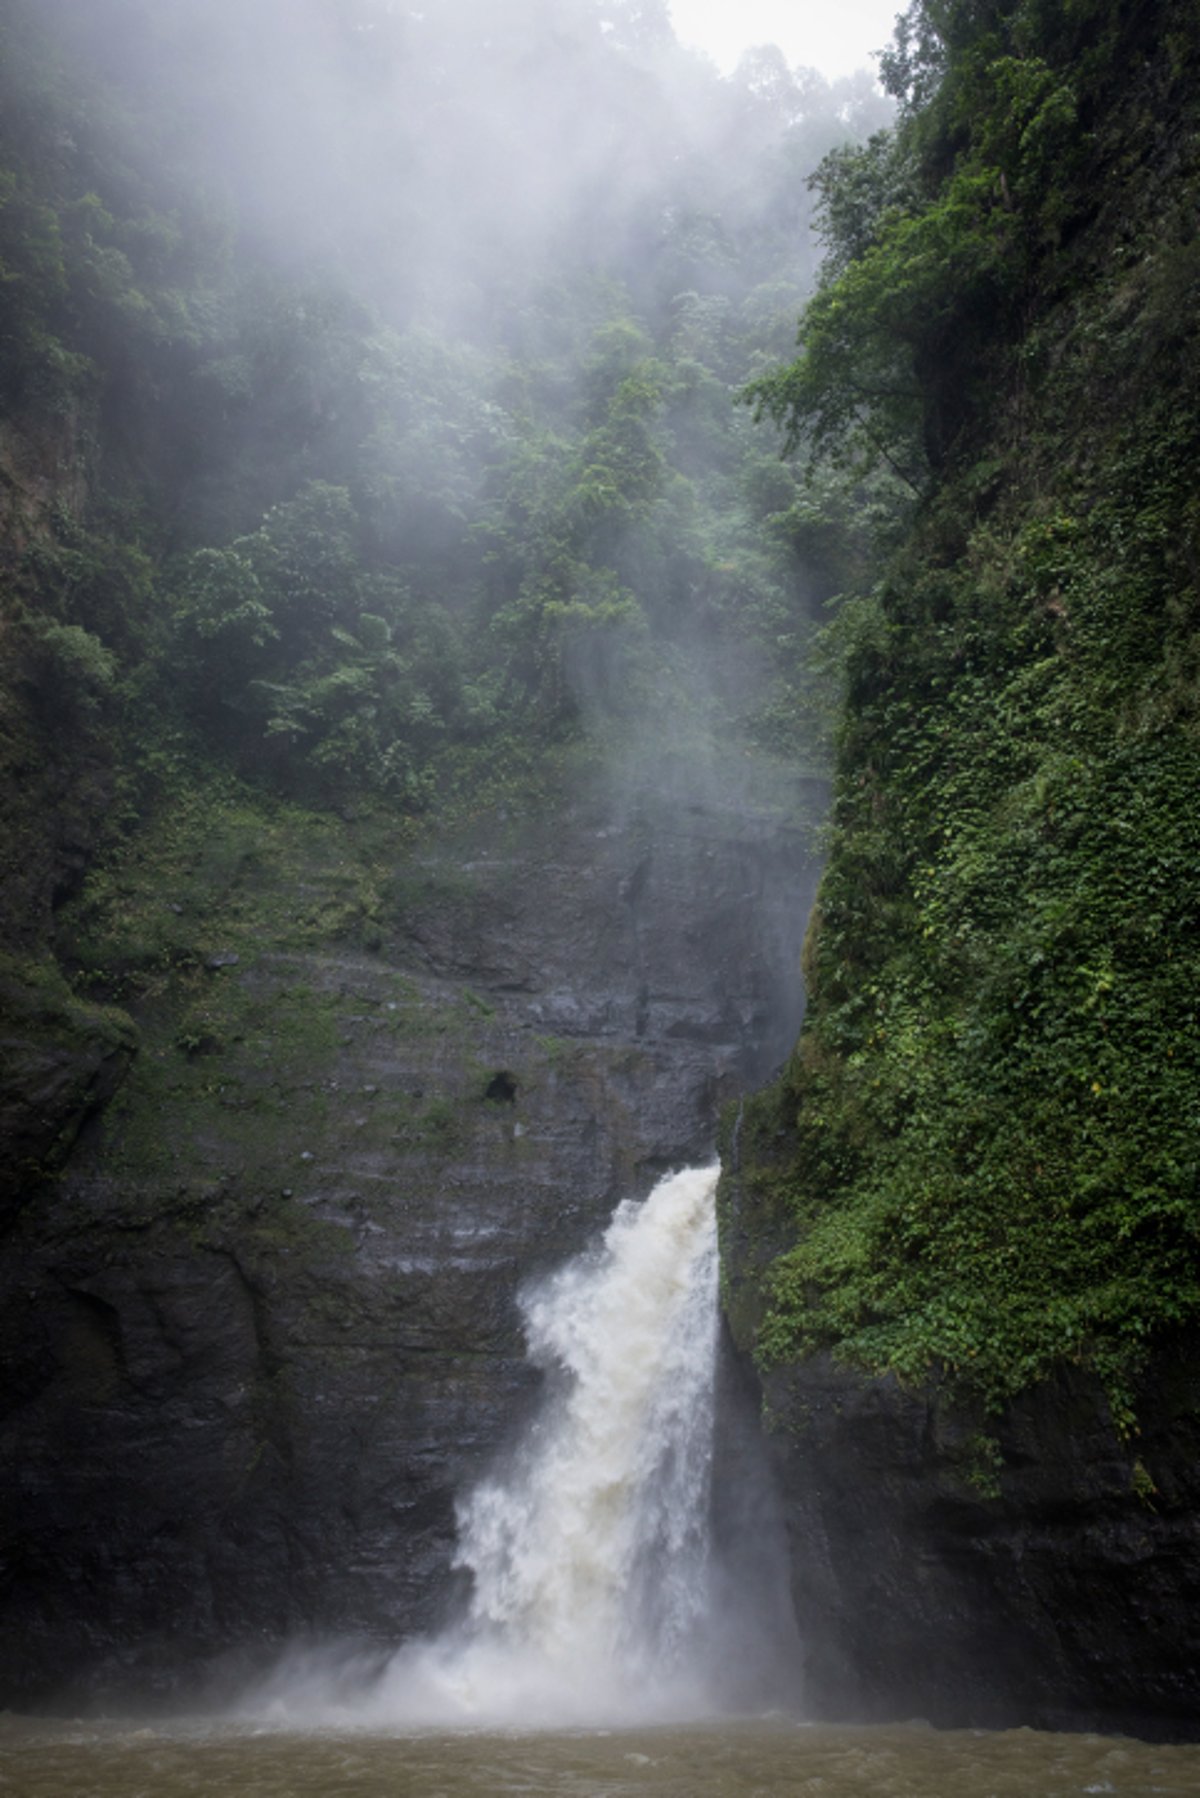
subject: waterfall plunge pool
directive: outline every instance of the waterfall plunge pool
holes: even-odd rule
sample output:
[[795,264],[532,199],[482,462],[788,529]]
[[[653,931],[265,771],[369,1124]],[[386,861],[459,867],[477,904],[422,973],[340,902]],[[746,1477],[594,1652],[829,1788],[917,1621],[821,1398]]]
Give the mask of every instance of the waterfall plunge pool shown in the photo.
[[[746,1658],[746,1617],[730,1628],[730,1592],[708,1531],[716,1351],[715,1168],[669,1175],[644,1202],[621,1204],[602,1240],[523,1297],[529,1352],[547,1372],[547,1399],[526,1437],[461,1503],[459,1563],[473,1575],[469,1611],[436,1639],[407,1644],[381,1666],[359,1669],[333,1652],[295,1654],[224,1720],[54,1722],[0,1716],[0,1794],[34,1798],[466,1798],[472,1794],[612,1798],[644,1793],[693,1798],[818,1798],[1072,1798],[1085,1794],[1175,1798],[1200,1792],[1200,1745],[1162,1747],[1116,1738],[1031,1732],[938,1732],[921,1725],[858,1728],[811,1725],[782,1709],[754,1718],[730,1710],[730,1665]],[[758,1643],[762,1667],[780,1644]]]
[[1082,1798],[1084,1794],[1113,1794],[1117,1798],[1192,1798],[1200,1788],[1200,1745],[1160,1747],[1123,1739],[1032,1732],[939,1732],[920,1726],[853,1728],[808,1726],[780,1718],[626,1730],[409,1732],[390,1736],[368,1731],[295,1732],[224,1725],[177,1724],[151,1727],[29,1722],[0,1718],[0,1791],[18,1798],[350,1798],[498,1798],[502,1794],[587,1798],[911,1798]]

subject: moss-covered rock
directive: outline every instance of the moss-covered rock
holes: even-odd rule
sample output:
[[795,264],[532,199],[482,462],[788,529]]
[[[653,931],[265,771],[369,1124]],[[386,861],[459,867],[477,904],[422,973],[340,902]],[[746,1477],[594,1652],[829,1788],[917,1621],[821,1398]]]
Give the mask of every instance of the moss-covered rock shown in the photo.
[[4,1146],[0,1175],[0,1212],[9,1213],[63,1166],[84,1125],[107,1105],[127,1075],[139,1038],[131,1018],[115,1006],[88,1004],[73,993],[53,964],[17,961],[7,957],[0,961],[0,1136]]
[[[1143,9],[1096,3],[1069,9],[1000,5],[908,45],[918,90],[892,169],[912,187],[890,195],[826,290],[813,330],[862,334],[912,376],[904,413],[936,439],[901,549],[839,618],[845,683],[828,861],[805,954],[809,1009],[799,1044],[775,1086],[745,1106],[721,1197],[727,1296],[741,1345],[756,1356],[771,1412],[798,1442],[779,1445],[796,1514],[796,1578],[815,1640],[834,1639],[849,1683],[877,1705],[960,1721],[1073,1714],[1180,1730],[1200,1671],[1200,1646],[1179,1591],[1196,1589],[1194,1449],[1200,1392],[1190,1360],[1200,1305],[1196,869],[1200,862],[1200,594],[1195,491],[1200,467],[1200,351],[1195,214],[1200,191],[1199,45],[1191,12],[1171,0]],[[1032,125],[1014,141],[1017,88],[1071,97],[1055,114],[1058,155],[1047,163]],[[935,304],[895,321],[880,277],[886,257]],[[976,285],[982,236],[1001,275],[990,310]],[[934,229],[962,233],[963,258],[922,258]],[[892,1626],[864,1593],[864,1570],[879,1567]],[[807,1585],[808,1528],[826,1543],[821,1579]],[[790,399],[807,404],[813,369],[795,365]]]

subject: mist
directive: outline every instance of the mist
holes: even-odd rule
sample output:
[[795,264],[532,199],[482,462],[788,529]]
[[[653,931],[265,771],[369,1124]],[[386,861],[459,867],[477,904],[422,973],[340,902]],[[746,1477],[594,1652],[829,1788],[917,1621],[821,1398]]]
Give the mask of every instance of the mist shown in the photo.
[[[676,1722],[797,1699],[800,1641],[780,1598],[787,1581],[786,1551],[766,1476],[731,1390],[719,1391],[715,1167],[666,1176],[642,1203],[623,1202],[601,1240],[522,1294],[528,1351],[548,1376],[538,1409],[487,1474],[459,1498],[457,1566],[471,1575],[468,1603],[435,1637],[409,1642],[387,1658],[323,1646],[294,1649],[236,1708],[240,1717],[361,1727],[574,1728]],[[723,1436],[738,1438],[737,1530],[713,1531],[713,1482],[719,1401]]]
[[[888,108],[868,81],[830,83],[764,48],[728,78],[674,40],[663,8],[579,0],[447,0],[420,10],[385,0],[57,0],[36,10],[37,29],[107,97],[58,143],[84,185],[103,168],[100,252],[125,274],[148,341],[142,363],[123,366],[107,397],[113,433],[126,435],[173,561],[175,689],[193,724],[242,763],[288,787],[315,774],[419,799],[445,746],[518,733],[613,735],[626,747],[645,721],[666,759],[698,768],[697,742],[731,730],[761,747],[779,728],[779,696],[799,681],[803,639],[839,575],[803,545],[805,505],[798,478],[736,400],[748,377],[788,350],[819,260],[806,178],[826,151],[885,122]],[[311,529],[338,568],[304,595],[279,569]]]
[[[821,259],[807,178],[826,154],[885,125],[889,111],[868,79],[831,83],[768,48],[749,54],[729,78],[673,38],[663,6],[578,0],[441,0],[420,9],[378,0],[14,0],[6,18],[8,152],[30,232],[6,293],[7,401],[63,462],[75,454],[85,495],[30,656],[41,713],[70,722],[73,755],[124,780],[100,839],[118,859],[146,822],[205,819],[197,882],[232,848],[228,892],[253,871],[266,816],[287,829],[342,832],[366,869],[330,938],[388,980],[413,945],[391,858],[440,827],[570,827],[580,845],[620,838],[616,974],[597,973],[598,1079],[623,1118],[627,1102],[610,1017],[639,1056],[655,997],[662,1061],[686,1044],[688,1111],[634,1166],[623,1142],[612,1157],[639,1198],[679,1144],[711,1156],[717,1109],[737,1079],[762,1079],[795,1039],[802,904],[780,870],[806,863],[787,827],[815,823],[825,762],[808,648],[854,556],[854,538],[739,397],[754,373],[788,355]],[[137,1006],[151,989],[91,944],[82,854],[53,899],[97,997]],[[658,914],[711,875],[703,929],[640,965],[661,932],[638,911],[653,824],[685,847],[663,854]],[[173,1025],[163,1066],[241,1054],[243,1023],[213,1028]],[[138,945],[139,970],[181,969],[185,984],[238,965],[237,951]],[[172,862],[170,899],[154,894],[147,941],[209,917]],[[715,1573],[750,1663],[751,1609],[728,1596],[752,1583],[726,1568]],[[300,849],[280,884],[290,933],[309,877]],[[270,1164],[268,1198],[292,1228],[295,1187]],[[550,1083],[557,1038],[520,1037]],[[58,529],[34,494],[22,531]],[[464,1015],[496,1015],[469,990]],[[710,970],[699,998],[689,958]]]

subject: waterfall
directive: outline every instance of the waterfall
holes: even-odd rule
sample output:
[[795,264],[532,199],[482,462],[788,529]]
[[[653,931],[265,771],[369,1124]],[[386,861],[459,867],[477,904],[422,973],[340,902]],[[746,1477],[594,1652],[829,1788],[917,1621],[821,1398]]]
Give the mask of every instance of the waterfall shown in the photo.
[[597,1250],[574,1261],[524,1298],[528,1352],[550,1377],[549,1398],[509,1476],[482,1482],[461,1505],[459,1561],[475,1576],[469,1631],[474,1645],[507,1663],[507,1676],[560,1703],[628,1707],[677,1697],[694,1669],[689,1663],[709,1599],[709,1504],[717,1314],[716,1169],[682,1171],[665,1178],[642,1204],[622,1203]]
[[543,1404],[501,1469],[474,1487],[459,1503],[457,1565],[471,1574],[472,1595],[466,1619],[437,1639],[408,1645],[351,1695],[343,1672],[334,1702],[326,1678],[298,1678],[294,1663],[282,1684],[285,1711],[386,1725],[471,1724],[571,1725],[693,1716],[711,1710],[706,1626],[711,1616],[710,1513],[718,1307],[714,1196],[718,1170],[712,1167],[669,1174],[644,1201],[620,1204],[601,1242],[522,1295],[528,1354],[547,1374]]

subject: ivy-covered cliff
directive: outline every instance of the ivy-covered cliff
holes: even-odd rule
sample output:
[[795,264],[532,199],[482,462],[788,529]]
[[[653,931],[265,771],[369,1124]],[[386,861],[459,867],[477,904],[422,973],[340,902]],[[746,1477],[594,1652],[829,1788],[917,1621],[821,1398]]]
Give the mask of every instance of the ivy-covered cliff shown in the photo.
[[1191,5],[1120,0],[917,0],[886,63],[903,114],[895,132],[829,159],[818,178],[830,260],[800,329],[801,357],[756,385],[757,399],[793,436],[857,474],[883,463],[912,493],[877,582],[847,595],[830,629],[844,677],[828,860],[806,946],[806,1025],[785,1074],[746,1108],[730,1143],[724,1209],[728,1301],[741,1340],[756,1352],[792,1482],[799,1602],[807,1604],[817,1685],[929,1714],[1193,1720],[1200,1647],[1193,1618],[1199,1388],[1193,1357],[1200,1306],[1200,931],[1200,512],[1200,31]]

